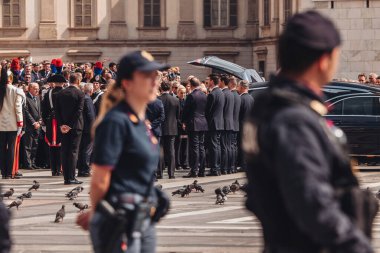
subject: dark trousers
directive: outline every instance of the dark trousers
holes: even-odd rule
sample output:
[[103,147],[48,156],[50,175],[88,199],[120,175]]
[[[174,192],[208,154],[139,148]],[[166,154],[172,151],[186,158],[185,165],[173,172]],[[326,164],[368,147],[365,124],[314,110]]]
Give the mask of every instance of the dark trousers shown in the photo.
[[221,171],[224,172],[231,171],[231,142],[232,136],[231,138],[232,132],[233,131],[229,131],[225,130],[227,131],[223,131],[221,137]]
[[92,151],[93,147],[91,139],[91,133],[89,132],[83,132],[80,144],[78,160],[78,173],[80,174],[89,173],[90,171],[90,163]]
[[179,167],[185,168],[189,167],[188,162],[188,140],[187,136],[185,137],[181,137],[181,135],[180,135],[176,137],[175,142],[176,163],[176,165],[177,169]]
[[236,172],[237,168],[237,164],[238,150],[238,132],[232,132],[231,137],[231,170],[234,172]]
[[158,141],[159,145],[159,159],[156,172],[156,177],[161,178],[162,178],[163,174],[163,172],[165,165],[164,159],[163,146],[163,141],[161,137],[156,137]]
[[41,131],[37,130],[30,129],[26,131],[23,137],[24,139],[26,164],[25,165],[26,168],[31,168],[35,163],[38,145],[39,137],[39,132]]
[[204,136],[205,136],[204,132],[189,132],[188,136],[189,144],[189,164],[192,172],[195,173],[199,172],[200,173],[204,173],[205,169],[205,157]]
[[168,173],[169,177],[173,177],[174,175],[175,167],[176,163],[175,154],[175,137],[177,136],[162,136],[163,146],[164,155],[164,159],[167,163],[168,167]]
[[80,143],[82,134],[81,130],[72,129],[67,133],[62,135],[61,156],[62,165],[64,177],[64,180],[67,181],[74,180],[75,178],[75,173],[78,157]]
[[39,141],[37,151],[35,164],[39,167],[46,168],[50,167],[49,166],[50,161],[49,152],[49,147],[45,140],[45,133],[44,131],[40,131],[39,137]]
[[209,160],[210,170],[213,172],[220,171],[221,161],[221,131],[210,131],[209,134],[209,144],[208,149],[210,158]]
[[17,135],[17,131],[0,131],[0,162],[1,172],[2,176],[10,176],[12,175],[12,171],[15,160],[15,144]]
[[61,147],[50,147],[49,150],[50,161],[50,165],[52,173],[56,174],[57,173],[61,171]]
[[241,130],[238,134],[238,164],[240,167],[241,171],[246,171],[247,165],[247,164],[241,144],[242,143],[241,136],[242,131]]

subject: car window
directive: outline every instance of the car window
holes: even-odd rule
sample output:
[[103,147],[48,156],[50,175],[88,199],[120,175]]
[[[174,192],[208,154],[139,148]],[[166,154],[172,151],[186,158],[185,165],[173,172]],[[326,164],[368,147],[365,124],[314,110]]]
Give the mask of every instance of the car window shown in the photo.
[[329,109],[328,115],[342,115],[343,103],[343,101],[339,101],[341,102],[338,102],[330,106]]
[[343,115],[374,115],[374,97],[354,97],[356,98],[351,98],[343,100]]

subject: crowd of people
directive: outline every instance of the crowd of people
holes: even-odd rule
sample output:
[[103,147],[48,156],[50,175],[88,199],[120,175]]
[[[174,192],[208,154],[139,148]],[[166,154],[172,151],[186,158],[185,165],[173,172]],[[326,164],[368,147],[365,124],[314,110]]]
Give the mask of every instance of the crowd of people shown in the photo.
[[[76,64],[69,62],[64,63],[60,58],[38,63],[31,63],[22,58],[1,61],[2,75],[0,98],[0,140],[0,163],[2,179],[20,178],[22,174],[18,170],[50,169],[53,177],[63,175],[65,184],[80,184],[76,177],[87,177],[91,176],[92,144],[91,129],[101,109],[102,97],[117,80],[117,64],[112,62],[105,66],[103,62]],[[159,91],[157,100],[148,105],[147,116],[151,130],[161,145],[161,158],[157,167],[156,179],[161,179],[167,166],[169,178],[175,178],[175,170],[188,170],[186,177],[211,176],[237,172],[238,166],[245,170],[245,163],[238,144],[244,116],[253,104],[253,98],[248,93],[249,83],[226,75],[212,74],[202,81],[193,75],[182,79],[178,66],[159,72],[157,80]],[[210,167],[210,173],[205,173],[205,167]],[[16,110],[16,117],[10,112]]]

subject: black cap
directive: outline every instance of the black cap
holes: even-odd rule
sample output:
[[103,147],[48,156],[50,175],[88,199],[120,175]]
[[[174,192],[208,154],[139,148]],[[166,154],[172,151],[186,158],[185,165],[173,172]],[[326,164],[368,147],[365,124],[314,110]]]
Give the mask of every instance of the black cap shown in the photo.
[[98,83],[102,84],[106,84],[106,80],[100,75],[97,75],[93,77],[90,81],[90,83],[98,82]]
[[62,75],[58,74],[54,75],[49,76],[48,80],[47,78],[47,83],[66,83],[67,81]]
[[146,72],[168,69],[170,66],[165,64],[161,64],[155,61],[152,55],[146,51],[135,51],[126,55],[120,60],[118,68],[118,78],[120,79],[127,78],[131,77],[133,72],[137,71]]
[[288,21],[285,29],[282,35],[282,37],[288,41],[294,41],[294,43],[309,49],[325,51],[329,51],[333,49],[341,44],[341,40],[340,35],[337,29],[331,20],[323,16],[319,13],[315,11],[307,11],[307,12],[296,14]]

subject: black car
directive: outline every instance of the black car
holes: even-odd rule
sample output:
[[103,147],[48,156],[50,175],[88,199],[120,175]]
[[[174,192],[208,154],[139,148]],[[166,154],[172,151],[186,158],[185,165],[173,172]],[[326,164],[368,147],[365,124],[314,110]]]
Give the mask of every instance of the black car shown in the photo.
[[[380,87],[353,83],[333,82],[323,88],[325,100],[330,110],[326,118],[332,121],[346,133],[348,140],[350,151],[352,156],[365,158],[372,157],[380,157]],[[267,83],[260,83],[258,84],[251,84],[250,89],[250,94],[254,97],[267,88]]]
[[[337,82],[333,82],[322,88],[325,96],[325,101],[328,105],[330,110],[326,118],[331,120],[345,132],[347,136],[351,154],[356,157],[362,158],[377,157],[380,159],[380,86],[367,85],[355,83]],[[209,56],[188,62],[190,64],[197,66],[202,66],[212,68],[212,69],[232,75],[242,80],[246,80],[251,82],[249,92],[254,97],[264,91],[268,86],[268,82],[262,82],[263,80],[255,70],[242,67],[214,56]]]

